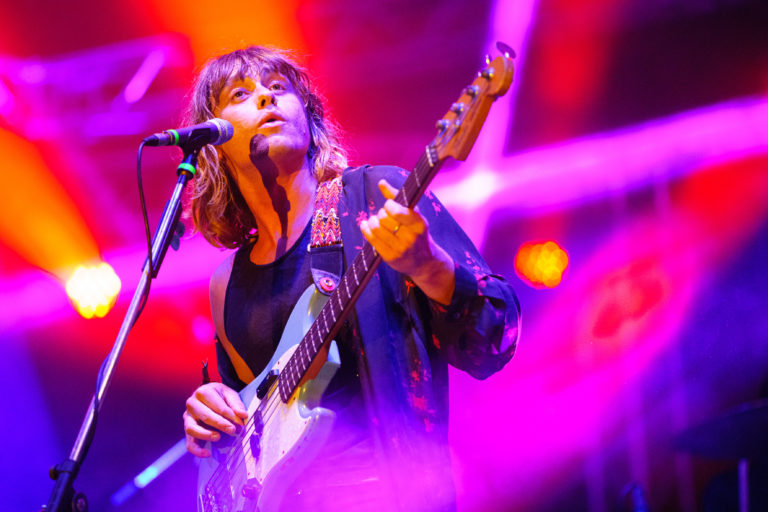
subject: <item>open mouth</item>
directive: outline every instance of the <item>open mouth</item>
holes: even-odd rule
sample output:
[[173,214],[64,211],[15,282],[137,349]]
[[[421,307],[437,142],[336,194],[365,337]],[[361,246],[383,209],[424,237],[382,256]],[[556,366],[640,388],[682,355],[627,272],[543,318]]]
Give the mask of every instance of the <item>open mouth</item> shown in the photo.
[[281,118],[275,117],[269,117],[261,123],[261,126],[268,126],[284,122]]

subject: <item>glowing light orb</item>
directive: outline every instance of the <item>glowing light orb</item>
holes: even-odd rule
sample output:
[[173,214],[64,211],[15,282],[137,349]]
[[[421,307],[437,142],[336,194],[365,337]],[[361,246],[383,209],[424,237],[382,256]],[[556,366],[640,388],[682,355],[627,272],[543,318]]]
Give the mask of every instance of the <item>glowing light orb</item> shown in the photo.
[[100,318],[105,316],[114,305],[122,284],[119,278],[110,265],[102,263],[97,266],[88,267],[84,266],[77,268],[66,284],[66,292],[79,314],[88,319],[95,317]]
[[569,263],[568,255],[555,241],[549,241],[542,243],[536,243],[528,242],[523,244],[518,251],[515,260],[515,269],[518,275],[530,285],[536,288],[553,288],[560,284],[563,274]]

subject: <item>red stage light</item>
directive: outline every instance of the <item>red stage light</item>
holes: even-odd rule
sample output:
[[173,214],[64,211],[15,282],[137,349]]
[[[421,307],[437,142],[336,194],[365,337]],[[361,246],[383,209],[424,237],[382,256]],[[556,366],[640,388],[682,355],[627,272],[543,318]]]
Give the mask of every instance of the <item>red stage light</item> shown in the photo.
[[541,243],[526,242],[520,247],[515,259],[515,269],[518,275],[530,285],[536,288],[553,288],[560,284],[563,274],[569,263],[568,254],[554,240]]

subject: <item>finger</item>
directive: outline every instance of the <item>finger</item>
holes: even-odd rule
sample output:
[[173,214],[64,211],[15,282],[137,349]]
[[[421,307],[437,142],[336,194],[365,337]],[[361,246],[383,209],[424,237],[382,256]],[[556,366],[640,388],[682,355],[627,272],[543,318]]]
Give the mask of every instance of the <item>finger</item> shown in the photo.
[[243,420],[247,420],[249,416],[248,412],[238,393],[229,387],[222,387],[222,395],[226,402],[236,415],[235,420],[242,424],[244,424]]
[[394,251],[389,247],[379,238],[373,235],[367,220],[360,223],[361,231],[364,237],[384,260],[389,262],[396,258]]
[[387,199],[393,199],[397,196],[398,189],[389,184],[384,178],[378,181],[378,186],[383,196]]
[[198,442],[193,438],[187,435],[186,438],[186,447],[189,452],[194,456],[203,458],[206,457],[210,457],[211,454],[210,451],[200,446]]
[[209,426],[231,435],[235,434],[237,430],[235,424],[231,421],[213,410],[204,403],[196,399],[194,396],[187,400],[187,411],[192,418]]
[[191,415],[185,415],[184,422],[184,430],[186,435],[198,440],[216,442],[221,438],[221,434],[217,431],[208,429],[201,425],[192,418]]
[[[198,388],[195,394],[199,401],[208,407],[211,411],[237,425],[242,425],[242,421],[228,401],[227,397],[231,397],[230,392],[236,394],[233,390],[217,382],[215,386]],[[242,403],[238,397],[232,400],[239,404],[238,408],[243,409]]]
[[407,227],[418,235],[426,231],[427,225],[425,220],[418,211],[409,209],[392,200],[388,200],[385,204],[383,209],[386,216],[395,226]]
[[[377,216],[372,216],[367,221],[368,227],[373,238],[377,243],[369,240],[384,258],[386,254],[392,252],[398,254],[402,253],[406,248],[402,240],[399,239],[395,233],[394,226],[389,228],[382,225],[382,220]],[[385,222],[391,222],[391,219]],[[385,247],[380,246],[383,244]]]
[[395,219],[383,208],[381,208],[376,215],[379,225],[391,232],[394,233],[398,230],[402,223],[399,222]]
[[193,455],[199,457],[208,457],[212,454],[202,446],[201,441],[205,440],[216,441],[221,437],[217,432],[208,430],[198,425],[189,413],[185,411],[183,416],[186,444],[187,450]]

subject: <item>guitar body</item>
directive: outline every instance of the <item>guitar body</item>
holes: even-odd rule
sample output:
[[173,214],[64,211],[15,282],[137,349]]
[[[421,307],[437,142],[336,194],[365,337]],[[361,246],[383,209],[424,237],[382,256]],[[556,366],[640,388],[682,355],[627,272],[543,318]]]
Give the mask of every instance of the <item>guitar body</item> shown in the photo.
[[316,291],[313,284],[302,295],[292,312],[274,355],[264,371],[239,393],[248,410],[249,418],[245,431],[233,437],[224,434],[219,442],[205,446],[213,452],[211,457],[200,460],[198,479],[198,512],[251,511],[269,512],[279,510],[283,495],[296,478],[317,454],[330,434],[335,415],[332,411],[318,406],[322,395],[339,366],[340,362],[336,344],[331,342],[325,358],[319,356],[315,361],[317,370],[309,373],[285,404],[274,385],[261,400],[257,396],[257,389],[273,371],[281,372],[297,348],[297,344],[329,298]]

